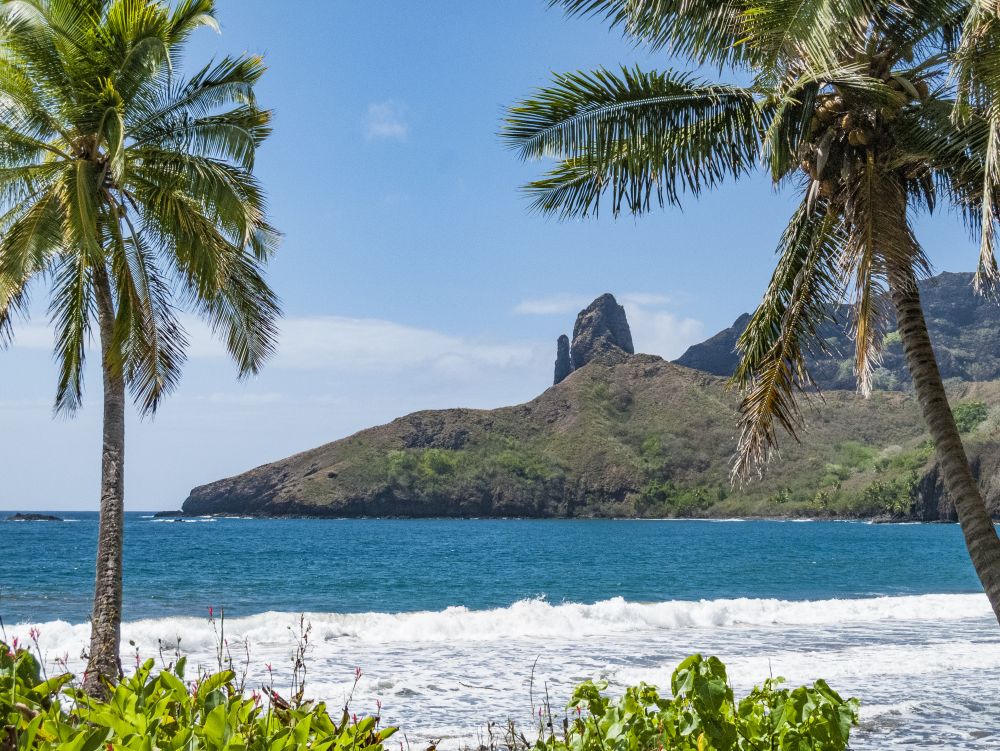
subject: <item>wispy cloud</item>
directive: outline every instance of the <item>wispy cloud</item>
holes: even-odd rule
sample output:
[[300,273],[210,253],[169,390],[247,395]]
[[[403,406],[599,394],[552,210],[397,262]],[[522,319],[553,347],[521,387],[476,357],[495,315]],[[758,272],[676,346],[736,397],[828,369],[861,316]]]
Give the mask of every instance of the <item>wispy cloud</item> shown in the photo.
[[55,342],[53,330],[44,324],[32,322],[33,323],[14,323],[14,330],[13,346],[22,349],[52,349]]
[[662,309],[625,302],[624,305],[632,332],[634,345],[637,352],[659,355],[668,360],[676,359],[691,345],[704,339],[704,326],[701,321],[678,315]]
[[[306,371],[316,370],[389,373],[411,368],[432,368],[443,374],[459,376],[484,368],[494,369],[521,368],[532,363],[538,356],[538,343],[528,341],[510,341],[488,342],[380,319],[333,316],[288,317],[280,321],[278,352],[267,368]],[[224,345],[199,318],[189,314],[181,314],[180,320],[189,337],[188,355],[192,358],[227,358]],[[14,348],[23,349],[51,349],[53,342],[52,330],[41,324],[26,324],[15,328]],[[97,344],[92,338],[90,345],[91,354]]]
[[389,140],[404,141],[408,138],[410,128],[406,118],[406,107],[401,103],[394,100],[388,100],[380,102],[374,102],[369,104],[364,120],[364,134],[367,141]]
[[527,299],[517,304],[513,310],[516,315],[562,315],[575,314],[592,301],[585,296],[564,293],[544,297]]
[[642,307],[662,307],[673,303],[674,299],[670,296],[656,293],[630,292],[621,295],[617,298],[620,303],[626,307],[630,305]]
[[[485,342],[385,320],[336,316],[288,317],[280,322],[279,350],[268,367],[290,370],[313,370],[390,373],[412,368],[431,369],[452,376],[468,375],[484,368],[494,369],[521,368],[533,362],[538,355],[534,342]],[[201,323],[185,319],[191,341],[191,357],[225,357],[224,348]]]

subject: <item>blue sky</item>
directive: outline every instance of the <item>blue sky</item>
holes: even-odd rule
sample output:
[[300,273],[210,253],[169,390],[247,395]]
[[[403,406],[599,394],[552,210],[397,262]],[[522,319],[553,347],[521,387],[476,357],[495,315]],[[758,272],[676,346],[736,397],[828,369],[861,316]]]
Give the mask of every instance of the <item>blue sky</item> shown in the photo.
[[[577,309],[607,290],[626,303],[637,349],[672,358],[753,308],[771,274],[774,245],[793,204],[760,176],[685,205],[645,217],[561,222],[530,214],[517,187],[541,171],[541,164],[520,164],[496,137],[504,108],[546,82],[551,72],[628,64],[662,67],[670,61],[634,48],[596,20],[567,19],[543,0],[377,0],[218,0],[222,36],[204,30],[193,40],[188,58],[191,65],[226,52],[263,52],[270,68],[258,96],[277,111],[274,136],[259,155],[258,172],[270,192],[274,222],[286,236],[269,276],[286,309],[280,353],[258,379],[239,384],[221,349],[196,322],[191,325],[193,347],[183,383],[152,422],[129,419],[127,504],[132,510],[178,508],[190,488],[323,443],[418,409],[455,406],[492,407],[531,399],[550,384],[557,335],[570,331]],[[51,418],[55,373],[43,306],[21,330],[15,347],[0,354],[0,509],[96,509],[100,442],[100,376],[91,368],[85,409],[73,420]],[[946,216],[920,222],[920,235],[937,270],[971,270],[975,249],[955,219]]]

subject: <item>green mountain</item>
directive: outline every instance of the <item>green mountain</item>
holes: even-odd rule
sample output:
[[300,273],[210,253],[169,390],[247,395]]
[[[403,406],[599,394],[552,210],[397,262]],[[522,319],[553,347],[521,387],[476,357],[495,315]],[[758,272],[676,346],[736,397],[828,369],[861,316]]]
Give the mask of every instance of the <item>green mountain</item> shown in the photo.
[[[608,336],[588,361],[529,403],[493,410],[456,409],[419,412],[249,472],[194,489],[183,505],[184,513],[327,516],[512,516],[545,517],[821,516],[938,519],[951,517],[915,400],[903,391],[879,391],[866,401],[850,391],[834,390],[811,400],[805,410],[810,428],[801,444],[785,439],[781,455],[759,480],[734,489],[729,482],[729,464],[735,448],[737,396],[726,387],[726,379],[641,354],[630,354]],[[955,383],[950,387],[970,450],[993,509],[1000,506],[1000,383]],[[604,321],[591,322],[601,332]]]
[[[973,293],[971,273],[943,273],[919,283],[928,328],[934,345],[943,378],[965,381],[984,381],[1000,379],[1000,303]],[[837,323],[825,323],[819,333],[826,346],[827,354],[810,359],[810,373],[823,389],[854,389],[853,354],[854,343],[848,335],[850,312],[847,307],[837,307],[830,311]],[[721,376],[731,376],[737,366],[736,341],[749,323],[749,314],[743,314],[731,326],[702,343],[693,345],[675,363]],[[874,375],[874,387],[889,390],[906,390],[910,383],[901,344],[894,325],[886,332],[882,365]]]

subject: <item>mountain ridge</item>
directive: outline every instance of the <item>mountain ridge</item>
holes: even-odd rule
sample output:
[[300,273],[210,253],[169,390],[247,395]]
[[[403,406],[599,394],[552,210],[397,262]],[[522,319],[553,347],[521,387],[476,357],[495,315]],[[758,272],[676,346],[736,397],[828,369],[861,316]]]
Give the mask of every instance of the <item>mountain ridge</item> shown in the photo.
[[[986,381],[1000,379],[1000,305],[994,300],[973,293],[973,273],[944,272],[919,282],[925,316],[943,378],[965,381]],[[854,389],[853,346],[847,327],[851,312],[847,306],[837,305],[831,312],[837,323],[827,322],[820,326],[819,336],[825,343],[830,354],[806,357],[814,380],[823,389]],[[750,320],[750,314],[744,313],[728,328],[689,348],[674,363],[725,377],[732,376],[739,362],[735,344]],[[886,331],[882,362],[873,375],[874,387],[886,390],[906,390],[910,381],[901,344],[893,321]]]
[[[528,403],[490,410],[457,409],[420,411],[235,476],[194,488],[182,507],[187,515],[463,517],[589,517],[792,516],[943,520],[953,518],[915,399],[893,375],[891,359],[882,380],[897,384],[863,399],[851,390],[832,389],[803,405],[809,428],[800,444],[785,436],[780,458],[769,465],[761,478],[742,487],[730,485],[729,470],[736,443],[738,395],[727,387],[727,378],[650,355],[629,353],[619,345],[632,339],[614,296],[602,295],[578,317],[573,341],[608,343],[609,319],[617,331],[608,347]],[[953,403],[967,414],[965,440],[991,509],[1000,508],[1000,436],[1000,381],[978,383],[954,378],[949,386]],[[1000,312],[993,330],[991,313],[977,313],[978,303],[946,298],[972,278],[956,274],[944,279],[943,293],[929,293],[928,318],[936,323],[940,346],[960,373],[968,374],[968,343],[992,338],[993,352],[1000,352]],[[687,351],[679,360],[714,360],[716,369],[728,368],[731,346],[748,317],[741,316],[735,325]],[[844,360],[817,361],[818,371],[839,377],[845,369]]]

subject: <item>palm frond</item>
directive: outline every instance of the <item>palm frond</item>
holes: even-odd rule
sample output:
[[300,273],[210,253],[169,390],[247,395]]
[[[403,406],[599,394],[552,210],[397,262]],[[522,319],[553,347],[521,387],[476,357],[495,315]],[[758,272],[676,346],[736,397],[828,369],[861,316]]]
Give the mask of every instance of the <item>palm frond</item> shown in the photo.
[[803,64],[831,68],[839,66],[846,59],[851,59],[864,44],[865,37],[873,17],[877,15],[884,3],[879,0],[750,0],[744,10],[747,44],[757,51],[756,60],[764,70],[779,67],[795,67]]
[[57,265],[53,274],[53,289],[49,312],[56,332],[55,356],[58,368],[58,381],[55,406],[56,413],[74,414],[82,404],[84,366],[92,316],[94,311],[92,274],[83,255],[65,255]]
[[866,396],[870,393],[872,372],[879,365],[881,349],[889,317],[888,304],[888,281],[890,269],[895,266],[912,268],[918,276],[927,276],[930,270],[929,263],[914,237],[906,216],[907,197],[898,178],[882,169],[870,151],[862,171],[850,188],[845,207],[845,218],[848,230],[843,259],[844,275],[852,281],[855,298],[853,329],[856,347],[855,368],[859,391]]
[[743,481],[763,468],[778,445],[778,428],[782,429],[795,439],[802,427],[802,417],[796,402],[796,394],[813,385],[806,363],[806,354],[822,351],[824,344],[816,335],[820,325],[830,320],[831,304],[839,299],[843,289],[837,261],[844,238],[838,208],[824,202],[811,208],[804,201],[791,220],[778,247],[779,261],[764,298],[738,341],[740,363],[732,380],[744,393],[740,408],[740,437],[732,474],[735,481]]
[[[697,194],[729,177],[739,177],[755,167],[760,148],[761,120],[756,99],[750,89],[706,83],[672,72],[658,73],[624,70],[619,75],[603,70],[590,74],[574,74],[558,77],[554,85],[510,110],[503,131],[504,139],[525,158],[554,157],[562,161],[548,177],[527,188],[537,198],[536,207],[549,210],[590,212],[605,190],[610,190],[616,213],[624,201],[636,213],[648,205],[648,196],[655,193],[661,202],[677,203],[680,192]],[[553,201],[560,196],[571,199],[564,202]]]
[[744,12],[748,3],[742,0],[549,0],[552,6],[562,5],[570,16],[594,16],[602,18],[613,27],[619,28],[627,35],[656,49],[665,49],[674,55],[686,58],[700,65],[708,63],[723,66],[737,66],[745,64],[752,50],[745,44]]
[[123,374],[142,414],[155,414],[161,399],[176,388],[186,356],[187,337],[177,318],[170,298],[172,289],[156,264],[155,257],[137,229],[126,220],[124,232],[120,221],[111,221],[112,277],[117,287],[116,341],[114,349],[122,353]]
[[265,363],[275,352],[278,339],[278,320],[281,314],[280,303],[264,280],[259,263],[249,253],[232,253],[226,261],[222,274],[223,283],[215,295],[200,295],[197,304],[199,312],[215,333],[223,339],[230,354],[236,363],[241,378],[257,375]]

